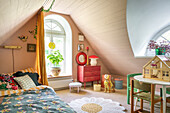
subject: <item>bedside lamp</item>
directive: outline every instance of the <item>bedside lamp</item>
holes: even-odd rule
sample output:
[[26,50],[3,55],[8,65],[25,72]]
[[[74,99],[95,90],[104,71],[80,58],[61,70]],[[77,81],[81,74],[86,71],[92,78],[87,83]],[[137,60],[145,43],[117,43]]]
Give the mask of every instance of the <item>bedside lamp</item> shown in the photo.
[[94,55],[91,56],[89,56],[89,60],[90,58],[91,60],[90,62],[91,66],[96,66],[97,64],[97,59],[100,58]]

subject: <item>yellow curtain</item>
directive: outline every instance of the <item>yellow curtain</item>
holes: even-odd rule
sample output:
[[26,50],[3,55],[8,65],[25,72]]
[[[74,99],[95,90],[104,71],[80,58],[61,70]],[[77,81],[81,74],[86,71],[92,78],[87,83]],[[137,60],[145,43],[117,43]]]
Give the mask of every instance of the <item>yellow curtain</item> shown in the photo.
[[41,84],[46,85],[48,85],[48,81],[46,73],[45,57],[45,51],[44,36],[44,13],[42,10],[41,13],[38,14],[37,27],[37,41],[36,56],[36,65],[37,71],[40,76],[40,80]]

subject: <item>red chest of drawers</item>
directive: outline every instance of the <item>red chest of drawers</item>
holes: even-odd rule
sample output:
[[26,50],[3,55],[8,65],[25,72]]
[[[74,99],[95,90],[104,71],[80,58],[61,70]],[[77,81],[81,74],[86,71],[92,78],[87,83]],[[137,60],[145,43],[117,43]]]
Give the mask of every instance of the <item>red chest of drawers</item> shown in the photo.
[[77,71],[78,81],[83,82],[84,82],[84,89],[86,86],[86,82],[97,81],[97,82],[100,81],[100,76],[101,66],[92,66],[88,65],[90,66],[78,66],[77,69],[78,67]]

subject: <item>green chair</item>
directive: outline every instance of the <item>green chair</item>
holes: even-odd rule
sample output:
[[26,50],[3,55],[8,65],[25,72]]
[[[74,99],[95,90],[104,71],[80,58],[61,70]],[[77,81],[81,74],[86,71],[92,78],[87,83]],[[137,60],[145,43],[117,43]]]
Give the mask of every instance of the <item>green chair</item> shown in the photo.
[[[142,73],[136,73],[132,74],[128,74],[127,77],[127,104],[130,104],[130,89],[131,91],[130,82],[130,78],[138,75],[142,75]],[[137,92],[137,90],[138,89],[134,88],[134,91]]]

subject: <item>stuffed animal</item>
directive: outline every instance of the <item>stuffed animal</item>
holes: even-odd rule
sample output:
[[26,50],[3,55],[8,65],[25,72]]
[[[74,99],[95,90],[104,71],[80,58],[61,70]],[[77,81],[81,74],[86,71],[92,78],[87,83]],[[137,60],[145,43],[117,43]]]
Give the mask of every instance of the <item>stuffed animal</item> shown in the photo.
[[105,74],[104,77],[105,78],[104,83],[104,90],[105,88],[104,92],[110,91],[109,92],[109,94],[112,90],[112,92],[116,92],[115,91],[113,87],[113,84],[112,83],[109,75],[107,74]]

